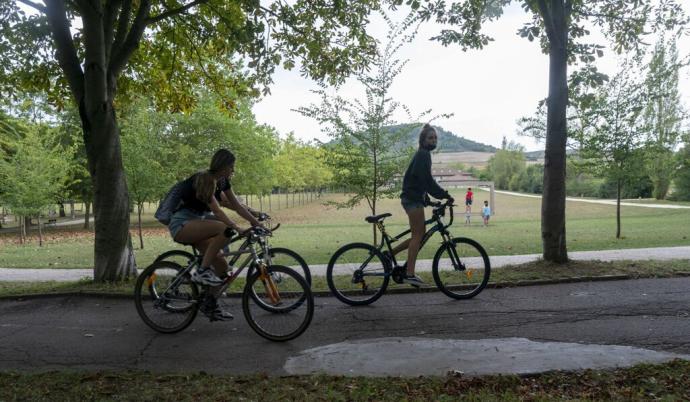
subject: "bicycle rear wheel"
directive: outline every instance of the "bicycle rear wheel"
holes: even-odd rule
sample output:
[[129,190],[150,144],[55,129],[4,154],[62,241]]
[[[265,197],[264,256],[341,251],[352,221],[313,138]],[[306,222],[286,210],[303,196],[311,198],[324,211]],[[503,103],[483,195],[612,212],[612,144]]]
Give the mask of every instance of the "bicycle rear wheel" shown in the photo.
[[155,258],[154,262],[164,261],[162,260],[173,262],[183,267],[188,266],[195,258],[193,254],[187,251],[176,249],[164,252]]
[[199,294],[197,285],[192,283],[188,275],[181,276],[184,268],[178,264],[168,261],[159,261],[146,268],[138,277],[135,286],[134,296],[137,312],[145,323],[153,329],[162,333],[174,333],[183,330],[192,323],[197,314]]
[[[265,275],[257,270],[247,280],[242,297],[242,303],[244,315],[251,328],[261,336],[272,341],[287,341],[295,338],[302,334],[308,327],[312,319],[314,310],[314,300],[310,288],[305,279],[294,270],[287,267],[274,265],[268,267]],[[280,274],[281,282],[272,280],[276,274]]]
[[344,246],[335,252],[328,264],[326,276],[328,285],[333,295],[344,303],[355,306],[360,305],[367,305],[372,303],[382,296],[388,286],[390,269],[387,261],[380,251],[374,246],[364,243],[352,243]]
[[488,282],[490,275],[490,263],[488,255],[480,244],[473,240],[465,238],[453,238],[451,242],[442,244],[434,256],[432,268],[434,280],[439,289],[449,297],[457,299],[466,299],[474,297],[482,291]]

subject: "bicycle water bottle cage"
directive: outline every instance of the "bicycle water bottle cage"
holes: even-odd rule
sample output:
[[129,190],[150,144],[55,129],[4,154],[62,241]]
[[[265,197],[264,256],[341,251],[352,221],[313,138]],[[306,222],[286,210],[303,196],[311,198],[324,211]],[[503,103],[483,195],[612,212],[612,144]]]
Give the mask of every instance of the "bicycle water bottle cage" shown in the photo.
[[392,214],[388,213],[384,213],[382,214],[371,216],[365,217],[365,221],[369,223],[377,223],[382,221],[386,218],[392,216]]

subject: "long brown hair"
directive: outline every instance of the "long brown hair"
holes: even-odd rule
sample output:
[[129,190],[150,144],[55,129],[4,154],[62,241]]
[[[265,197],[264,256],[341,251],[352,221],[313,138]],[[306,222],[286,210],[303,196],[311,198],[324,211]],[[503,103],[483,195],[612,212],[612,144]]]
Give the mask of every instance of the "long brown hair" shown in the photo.
[[213,175],[208,171],[202,171],[197,174],[194,180],[195,195],[197,199],[208,204],[210,204],[216,188],[216,181]]
[[210,164],[209,171],[211,174],[216,173],[226,167],[234,164],[236,159],[234,154],[230,151],[226,149],[218,149],[213,156]]

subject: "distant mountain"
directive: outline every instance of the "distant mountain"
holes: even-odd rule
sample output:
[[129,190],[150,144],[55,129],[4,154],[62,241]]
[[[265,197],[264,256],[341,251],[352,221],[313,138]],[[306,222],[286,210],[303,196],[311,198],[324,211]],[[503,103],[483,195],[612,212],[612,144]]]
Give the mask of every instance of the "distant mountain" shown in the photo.
[[[437,129],[438,137],[438,148],[439,152],[496,152],[498,149],[492,146],[473,141],[457,135],[438,126],[433,126]],[[416,148],[418,144],[419,131],[420,127],[416,127],[410,130],[405,143],[401,146],[411,146]],[[398,125],[388,127],[392,131],[397,131],[403,129],[409,129],[407,125]]]

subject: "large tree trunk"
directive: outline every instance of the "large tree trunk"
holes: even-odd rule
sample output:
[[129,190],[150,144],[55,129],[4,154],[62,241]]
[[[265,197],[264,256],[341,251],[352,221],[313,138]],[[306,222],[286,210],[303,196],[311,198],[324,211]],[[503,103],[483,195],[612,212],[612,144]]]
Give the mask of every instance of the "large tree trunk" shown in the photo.
[[66,217],[65,209],[64,204],[65,203],[61,202],[57,205],[59,205],[59,217]]
[[111,99],[104,94],[102,101],[85,102],[82,117],[88,162],[94,191],[93,202],[95,235],[94,258],[94,280],[98,282],[123,280],[136,275],[136,269],[129,231],[130,216],[129,211],[129,199],[121,155],[119,134]]
[[542,206],[541,208],[542,220],[541,228],[542,232],[543,256],[544,260],[559,263],[567,262],[566,236],[565,225],[565,203],[566,145],[567,135],[566,110],[568,99],[567,74],[567,25],[562,0],[550,0],[553,32],[550,36],[549,69],[549,85],[547,121],[547,132],[546,136]]

